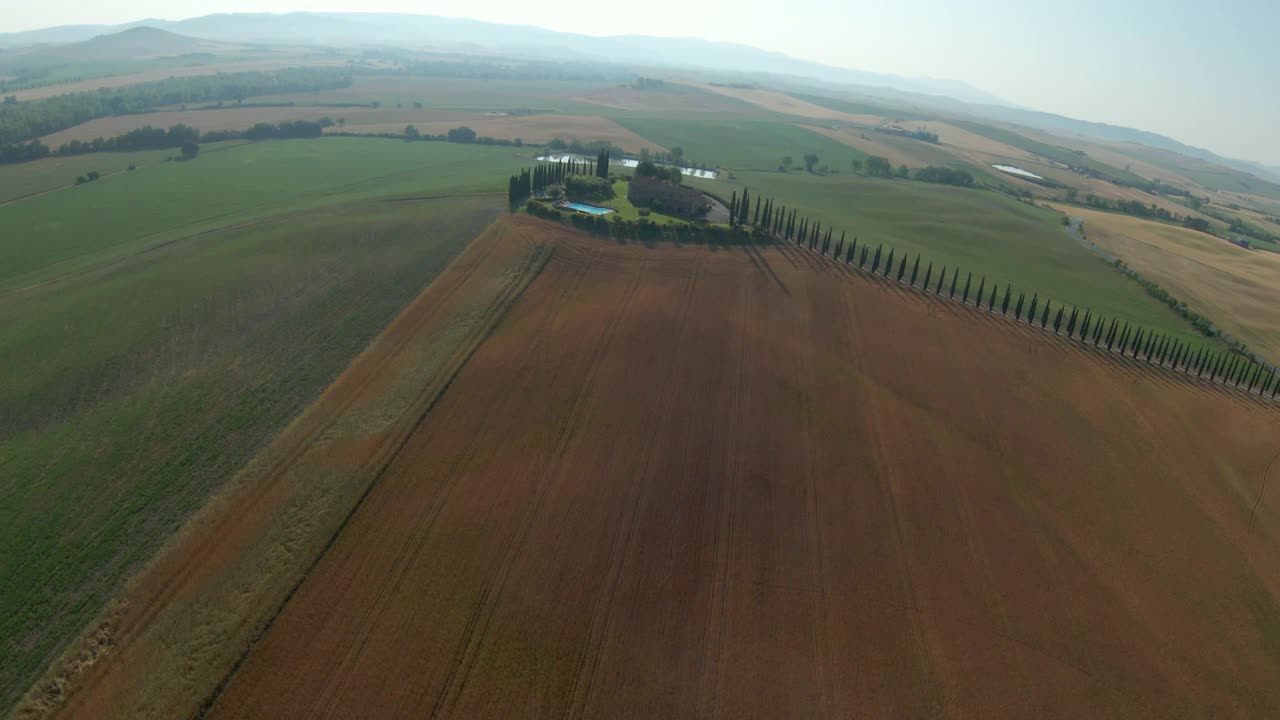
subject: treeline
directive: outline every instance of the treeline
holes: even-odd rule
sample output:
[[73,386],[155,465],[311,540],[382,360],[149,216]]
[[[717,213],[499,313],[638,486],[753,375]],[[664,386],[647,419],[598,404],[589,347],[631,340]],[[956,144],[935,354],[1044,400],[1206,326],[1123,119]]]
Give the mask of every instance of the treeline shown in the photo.
[[939,144],[939,136],[935,133],[927,131],[922,128],[914,130],[907,130],[903,128],[890,126],[879,126],[874,128],[876,132],[918,140],[933,144]]
[[600,150],[594,162],[580,161],[569,159],[554,163],[541,163],[510,177],[508,198],[509,206],[514,207],[527,198],[545,195],[549,187],[565,184],[570,178],[587,176],[607,182],[610,159],[609,150]]
[[974,185],[974,177],[968,171],[955,169],[947,167],[930,166],[913,171],[913,177],[919,181],[968,187]]
[[[294,68],[268,72],[252,72],[173,78],[118,88],[106,88],[96,91],[75,93],[22,102],[7,102],[0,104],[0,158],[13,146],[56,132],[102,117],[140,113],[161,107],[200,102],[237,101],[254,96],[329,89],[349,86],[351,75],[344,71],[310,68]],[[35,150],[17,154],[30,160]]]
[[[1183,216],[1178,215],[1154,203],[1149,204],[1136,200],[1113,200],[1090,193],[1085,196],[1084,204],[1090,207],[1122,213],[1137,217],[1181,223],[1184,227],[1206,233],[1211,234],[1211,225],[1207,220],[1190,214]],[[1076,197],[1074,190],[1069,190],[1066,198],[1070,201]]]
[[988,284],[984,275],[974,287],[973,274],[954,267],[948,277],[948,267],[943,266],[934,279],[934,262],[925,263],[918,253],[914,259],[879,245],[872,252],[869,243],[859,247],[857,237],[847,244],[845,232],[833,242],[833,230],[797,217],[795,212],[783,209],[769,228],[776,238],[787,241],[871,273],[940,297],[944,297],[1047,330],[1057,335],[1154,365],[1272,398],[1280,391],[1280,376],[1275,368],[1234,348],[1220,351],[1206,345],[1196,346],[1168,334],[1095,314],[1090,310],[1042,299],[1035,292],[1029,300],[1023,290],[1014,298],[1012,284]]

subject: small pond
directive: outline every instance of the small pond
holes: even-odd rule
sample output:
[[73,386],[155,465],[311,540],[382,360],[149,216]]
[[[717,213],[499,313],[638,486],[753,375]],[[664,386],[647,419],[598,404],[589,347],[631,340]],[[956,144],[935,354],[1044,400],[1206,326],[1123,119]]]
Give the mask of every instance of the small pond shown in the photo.
[[993,164],[992,167],[1003,172],[1014,175],[1032,179],[1043,180],[1043,177],[1015,166],[1000,164]]

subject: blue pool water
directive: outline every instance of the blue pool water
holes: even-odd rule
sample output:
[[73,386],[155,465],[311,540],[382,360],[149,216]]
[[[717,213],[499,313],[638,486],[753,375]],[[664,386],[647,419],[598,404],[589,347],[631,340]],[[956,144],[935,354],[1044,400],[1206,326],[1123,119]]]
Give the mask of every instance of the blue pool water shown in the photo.
[[571,202],[564,205],[564,207],[593,215],[605,215],[614,212],[612,209],[587,205],[578,203]]

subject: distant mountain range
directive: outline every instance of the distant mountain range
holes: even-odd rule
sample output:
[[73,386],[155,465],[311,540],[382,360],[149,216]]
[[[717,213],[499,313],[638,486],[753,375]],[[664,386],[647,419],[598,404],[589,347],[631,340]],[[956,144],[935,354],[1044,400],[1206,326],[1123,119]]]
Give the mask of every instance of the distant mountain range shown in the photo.
[[88,59],[129,48],[151,55],[197,52],[206,41],[337,47],[395,47],[496,54],[551,60],[594,60],[653,68],[702,69],[747,75],[754,73],[811,80],[835,86],[853,86],[863,93],[1096,140],[1141,144],[1280,180],[1280,168],[1220,156],[1155,133],[1102,123],[1088,122],[1014,106],[966,83],[952,80],[891,75],[833,67],[743,45],[690,38],[669,38],[628,35],[601,38],[526,26],[424,15],[379,13],[296,13],[282,14],[216,14],[176,21],[149,19],[121,25],[76,25],[13,33],[0,33],[0,60],[17,56],[13,50],[26,47],[29,57],[56,55]]
[[815,78],[831,82],[887,87],[926,95],[944,95],[969,102],[1002,103],[1001,99],[958,81],[895,76],[832,67],[742,45],[689,38],[665,38],[628,35],[602,38],[554,31],[527,25],[510,25],[425,15],[373,13],[326,13],[238,14],[210,15],[178,21],[148,19],[122,25],[82,25],[0,34],[0,49],[43,44],[64,44],[143,26],[208,40],[344,47],[376,46],[490,52],[550,59],[593,59],[655,67],[698,67],[722,71],[759,72]]

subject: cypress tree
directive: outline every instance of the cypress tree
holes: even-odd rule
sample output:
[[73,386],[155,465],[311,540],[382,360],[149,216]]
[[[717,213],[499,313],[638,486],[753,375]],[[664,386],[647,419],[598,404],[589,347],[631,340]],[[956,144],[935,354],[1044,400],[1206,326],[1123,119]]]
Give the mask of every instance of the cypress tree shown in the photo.
[[815,222],[810,234],[809,241],[809,249],[813,251],[816,247],[820,231],[820,223]]
[[1154,331],[1148,335],[1147,341],[1142,352],[1146,357],[1150,358],[1156,339]]
[[1051,305],[1050,301],[1046,299],[1043,309],[1041,320],[1041,325],[1042,329],[1047,328]]
[[935,295],[941,296],[941,293],[945,278],[946,270],[945,266],[943,266],[938,281],[937,287],[935,290]]
[[739,205],[739,210],[738,225],[745,225],[750,215],[750,207],[749,192],[747,188],[744,188]]
[[871,270],[872,274],[876,273],[879,266],[880,260],[881,255],[882,245],[877,247],[872,264]]
[[1100,317],[1094,321],[1095,327],[1093,339],[1093,344],[1096,346],[1100,346],[1102,339],[1104,326],[1104,322]]
[[1021,290],[1019,297],[1016,303],[1015,312],[1015,320],[1020,322],[1025,299],[1025,293]]
[[969,294],[971,286],[971,278],[972,274],[971,272],[967,274],[967,278],[962,300],[962,303],[967,304],[967,301]]
[[832,254],[833,259],[839,259],[843,257],[843,245],[844,241],[843,236],[837,243]]
[[1003,298],[1002,305],[1002,315],[1006,315],[1010,305],[1011,295],[1011,284],[1006,286],[1006,292]]
[[1219,352],[1216,357],[1216,361],[1211,361],[1210,366],[1211,368],[1209,373],[1209,377],[1211,381],[1215,380],[1222,363],[1222,356]]
[[863,268],[866,264],[868,253],[868,246],[864,244],[862,250],[859,261],[859,268]]
[[927,291],[929,288],[931,283],[932,267],[932,262],[930,262],[927,268],[926,276],[921,287]]
[[1054,321],[1054,331],[1056,335],[1059,332],[1062,322],[1064,311],[1064,306],[1060,306],[1057,311]]
[[1195,369],[1195,373],[1199,376],[1202,370],[1203,357],[1204,353],[1204,347],[1202,346],[1198,352],[1197,350],[1196,356],[1192,364]]
[[1038,297],[1038,293],[1034,293],[1029,309],[1027,317],[1028,324],[1033,324],[1037,315]]
[[1114,317],[1108,331],[1107,338],[1107,349],[1111,351],[1117,330],[1117,321]]
[[1073,337],[1076,322],[1078,317],[1078,308],[1074,307],[1069,317],[1067,325],[1067,334],[1068,338]]
[[1256,365],[1255,370],[1247,388],[1249,392],[1252,392],[1257,381],[1261,375],[1262,369],[1262,365]]
[[1141,350],[1144,330],[1139,329],[1134,340],[1132,350],[1135,358],[1139,356]]
[[885,266],[884,275],[887,279],[891,271],[893,266],[895,252],[892,248],[888,257]]
[[1118,350],[1122,355],[1126,354],[1127,344],[1130,331],[1128,323],[1126,323],[1119,337]]
[[1083,340],[1088,339],[1090,322],[1092,319],[1091,311],[1086,311],[1085,317],[1081,320],[1080,333],[1080,338]]
[[848,247],[846,251],[845,260],[846,264],[852,264],[856,253],[856,236],[854,240]]
[[730,209],[730,226],[736,226],[738,214],[738,197],[735,189],[732,195]]
[[956,288],[958,280],[958,272],[959,272],[958,268],[953,271],[953,275],[950,287],[949,298],[954,298]]
[[921,257],[918,253],[917,257],[914,263],[910,279],[910,285],[915,288]]
[[901,258],[899,267],[897,272],[896,279],[899,282],[901,282],[904,276],[907,262],[907,257],[905,253]]
[[759,226],[761,219],[761,204],[758,198],[754,210],[753,220],[752,222],[753,226]]
[[991,293],[988,300],[988,311],[993,313],[996,300],[998,285],[993,285]]
[[985,293],[985,274],[981,279],[980,283],[980,287],[977,294],[975,302],[975,306],[980,308],[982,303],[983,298]]

